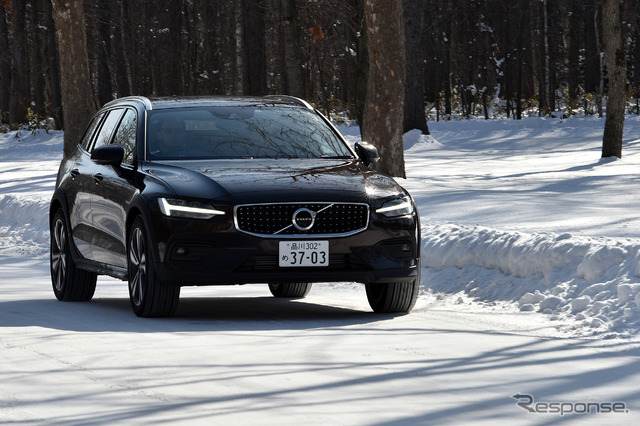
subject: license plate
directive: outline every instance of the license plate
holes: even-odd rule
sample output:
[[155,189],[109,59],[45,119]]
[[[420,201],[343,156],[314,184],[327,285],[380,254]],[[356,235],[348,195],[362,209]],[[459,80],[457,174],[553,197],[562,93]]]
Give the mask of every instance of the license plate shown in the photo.
[[279,267],[329,266],[329,241],[281,241],[279,244]]

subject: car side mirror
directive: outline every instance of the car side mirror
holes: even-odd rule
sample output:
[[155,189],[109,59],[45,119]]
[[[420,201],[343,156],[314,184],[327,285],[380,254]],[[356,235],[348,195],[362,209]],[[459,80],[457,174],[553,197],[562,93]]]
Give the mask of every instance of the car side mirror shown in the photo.
[[358,156],[364,164],[368,166],[379,161],[380,157],[378,151],[376,147],[369,143],[363,141],[355,143],[355,151]]
[[91,158],[95,163],[103,165],[119,166],[123,160],[124,154],[124,150],[121,145],[116,144],[111,145],[107,145],[95,148],[91,154]]

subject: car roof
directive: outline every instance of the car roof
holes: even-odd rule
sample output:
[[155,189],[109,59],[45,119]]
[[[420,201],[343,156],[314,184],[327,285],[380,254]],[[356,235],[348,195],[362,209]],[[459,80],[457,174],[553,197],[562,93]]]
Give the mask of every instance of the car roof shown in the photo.
[[313,107],[305,101],[295,97],[284,95],[270,95],[262,97],[238,97],[216,96],[190,96],[154,97],[132,96],[120,98],[105,104],[104,107],[111,107],[121,105],[130,105],[134,103],[142,104],[146,110],[187,107],[220,106],[234,106],[267,105],[295,106],[313,110]]

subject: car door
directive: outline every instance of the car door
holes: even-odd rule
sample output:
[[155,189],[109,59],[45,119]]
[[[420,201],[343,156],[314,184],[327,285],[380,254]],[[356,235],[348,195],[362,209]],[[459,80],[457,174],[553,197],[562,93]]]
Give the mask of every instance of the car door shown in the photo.
[[90,153],[95,149],[110,143],[115,129],[121,118],[124,112],[124,108],[118,108],[106,112],[104,117],[91,145],[89,147],[88,165],[85,169],[85,177],[84,196],[88,199],[89,203],[84,202],[83,205],[89,205],[88,211],[83,212],[84,220],[89,222],[90,230],[90,234],[88,240],[90,247],[90,258],[96,261],[100,261],[95,249],[100,246],[100,240],[105,237],[96,230],[94,217],[95,213],[94,203],[96,195],[101,189],[100,186],[101,177],[99,167],[94,161],[90,159]]
[[97,135],[104,118],[105,114],[100,114],[93,119],[87,128],[76,154],[67,161],[65,173],[65,180],[62,186],[66,194],[71,232],[75,246],[83,257],[91,259],[91,241],[93,236],[91,218],[91,198],[90,191],[93,185],[93,180],[92,176],[95,166],[90,157],[89,151]]
[[126,268],[126,219],[127,209],[133,197],[138,191],[131,180],[134,167],[133,165],[138,121],[136,110],[126,108],[113,133],[110,143],[122,146],[124,150],[124,157],[119,169],[109,165],[96,165],[93,176],[95,184],[95,190],[92,200],[92,213],[93,227],[97,236],[92,247],[92,255],[95,260],[106,264]]

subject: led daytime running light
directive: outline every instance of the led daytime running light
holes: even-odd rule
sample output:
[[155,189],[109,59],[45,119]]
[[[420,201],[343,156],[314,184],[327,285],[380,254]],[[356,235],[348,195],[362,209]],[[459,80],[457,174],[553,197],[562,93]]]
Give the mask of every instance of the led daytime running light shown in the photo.
[[386,203],[380,208],[376,209],[376,213],[381,214],[385,216],[397,216],[409,214],[413,213],[413,206],[410,197],[403,197],[402,199],[394,200]]
[[[162,213],[167,216],[176,217],[174,216],[183,217],[208,218],[218,215],[224,215],[225,212],[212,208],[207,208],[176,204],[169,202],[175,200],[169,200],[165,198],[159,198],[159,203]],[[183,202],[186,204],[189,202]]]

